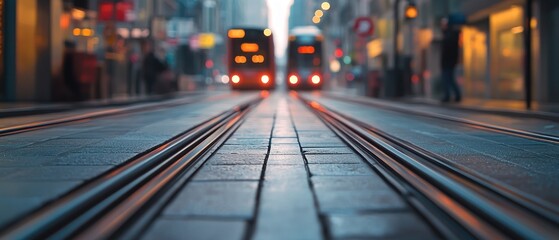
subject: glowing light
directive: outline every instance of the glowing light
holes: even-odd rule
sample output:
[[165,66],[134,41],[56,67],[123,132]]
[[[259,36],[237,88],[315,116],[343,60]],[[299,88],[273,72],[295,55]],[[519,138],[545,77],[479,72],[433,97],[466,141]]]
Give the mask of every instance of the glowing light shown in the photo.
[[321,4],[321,8],[326,11],[330,9],[330,7],[331,7],[329,2],[324,2]]
[[82,35],[88,37],[93,35],[93,31],[92,29],[84,28],[82,31]]
[[518,34],[523,32],[524,30],[525,29],[521,26],[519,26],[511,28],[511,32],[514,34]]
[[368,43],[367,44],[367,51],[368,55],[370,58],[374,58],[382,54],[383,50],[383,47],[382,40],[378,39],[374,39],[376,40],[373,40]]
[[264,35],[267,36],[271,36],[272,35],[272,31],[270,29],[266,28],[263,32]]
[[290,84],[294,85],[298,83],[298,77],[294,75],[291,75],[289,78],[289,80]]
[[312,107],[316,109],[321,109],[321,105],[317,102],[313,101],[310,103],[311,107]]
[[263,63],[264,61],[264,56],[262,55],[253,55],[252,58],[252,62],[255,63]]
[[418,11],[417,7],[414,6],[416,5],[411,5],[411,4],[407,6],[405,10],[405,17],[408,19],[414,19],[418,17]]
[[208,59],[207,61],[206,59],[205,66],[205,67],[209,69],[213,67],[214,66],[214,62],[210,59]]
[[74,36],[78,36],[81,35],[81,29],[77,28],[74,28],[73,30],[73,34]]
[[237,56],[234,58],[235,62],[236,63],[241,64],[246,63],[247,60],[245,56]]
[[244,38],[245,34],[245,31],[241,29],[230,29],[228,32],[228,37],[231,38]]
[[315,12],[315,16],[319,17],[319,18],[323,16],[324,14],[322,10],[316,10]]
[[71,10],[71,14],[73,19],[78,20],[83,20],[85,18],[86,14],[86,12],[82,10],[78,9],[75,9],[75,8]]
[[350,56],[344,56],[343,59],[344,64],[348,65],[351,64],[352,61]]
[[215,45],[215,38],[214,34],[210,33],[200,33],[198,38],[199,40],[199,47],[203,49],[210,49],[214,47]]
[[313,75],[311,79],[312,83],[315,84],[315,85],[320,83],[321,79],[320,80],[320,76],[316,75]]
[[341,48],[337,48],[334,53],[335,57],[337,58],[341,58],[343,55],[344,54],[342,49]]
[[315,52],[315,48],[312,46],[302,46],[298,47],[298,53],[303,54],[313,54]]
[[230,80],[228,76],[226,75],[222,75],[221,80],[222,83],[224,84],[228,84]]
[[270,80],[269,76],[265,75],[264,74],[261,78],[261,82],[264,84],[267,84]]
[[330,70],[335,73],[339,72],[341,68],[341,63],[340,65],[339,61],[334,59],[330,63]]
[[319,18],[321,17],[315,16],[312,18],[312,22],[316,24],[320,23],[321,19]]
[[241,45],[241,50],[244,52],[256,52],[260,49],[259,48],[258,44],[254,43],[244,43],[242,44]]
[[537,28],[538,24],[538,20],[536,18],[532,18],[530,22],[531,29],[532,28]]
[[235,84],[239,83],[240,81],[240,77],[238,75],[234,75],[231,77],[231,81]]

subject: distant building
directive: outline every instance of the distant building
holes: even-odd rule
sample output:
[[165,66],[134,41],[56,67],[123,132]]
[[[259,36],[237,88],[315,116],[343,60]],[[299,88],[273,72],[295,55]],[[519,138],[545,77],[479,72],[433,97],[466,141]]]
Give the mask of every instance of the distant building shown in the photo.
[[267,5],[265,0],[222,0],[220,2],[224,19],[225,19],[223,28],[227,29],[234,26],[253,27],[265,28],[268,27],[268,10]]

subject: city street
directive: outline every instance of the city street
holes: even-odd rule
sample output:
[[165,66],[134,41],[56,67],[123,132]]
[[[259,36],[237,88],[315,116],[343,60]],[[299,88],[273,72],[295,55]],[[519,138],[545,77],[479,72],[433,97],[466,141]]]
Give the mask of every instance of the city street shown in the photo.
[[[508,208],[508,203],[493,209],[500,214],[524,214],[525,219],[508,219],[518,227],[533,230],[532,235],[553,236],[558,230],[546,218],[557,219],[559,164],[555,160],[558,156],[556,121],[527,118],[518,125],[516,118],[495,114],[468,112],[424,105],[414,108],[424,113],[437,113],[436,117],[398,111],[384,106],[405,107],[406,103],[366,100],[360,102],[344,100],[343,95],[314,92],[301,93],[277,91],[273,92],[217,92],[202,94],[195,101],[179,104],[192,97],[186,96],[156,103],[158,108],[141,102],[134,111],[33,128],[34,124],[83,115],[85,110],[70,111],[55,114],[27,116],[19,123],[30,129],[11,132],[22,117],[3,118],[1,153],[0,199],[2,236],[15,239],[45,236],[69,236],[67,231],[82,221],[86,212],[101,208],[107,209],[71,235],[77,237],[140,236],[144,239],[277,239],[413,238],[428,239],[465,236],[460,228],[472,227],[466,218],[443,223],[453,211],[432,210],[439,200],[428,191],[424,191],[392,168],[381,153],[359,147],[356,142],[320,114],[327,109],[347,116],[432,156],[479,185],[484,186],[508,201],[515,202],[533,211],[528,213]],[[220,114],[247,104],[247,111],[238,116],[238,121],[225,126],[224,132],[189,162],[180,162],[193,156],[185,150],[174,150],[176,164],[183,164],[182,173],[159,179],[158,175],[137,175],[146,181],[135,186],[121,185],[117,182],[140,164],[158,160],[183,133],[203,131],[200,127]],[[475,233],[498,236],[502,230],[488,223]],[[454,182],[465,191],[481,191],[463,180]],[[489,221],[487,217],[468,209],[463,210],[477,221]],[[442,195],[446,195],[459,206],[466,206],[459,197],[440,190]],[[492,198],[480,194],[480,208],[494,203]],[[459,116],[470,123],[443,120],[443,116]],[[397,148],[393,150],[410,158],[418,158],[417,154]],[[118,200],[103,188],[125,191]],[[107,109],[91,109],[86,112],[92,114]],[[169,186],[151,186],[152,180]],[[174,166],[167,166],[157,170],[163,173]],[[94,203],[85,201],[86,196],[96,199]],[[529,229],[532,224],[539,224],[537,229]],[[54,219],[50,214],[65,216]],[[40,223],[49,219],[50,225]],[[113,202],[111,207],[102,202]]]
[[0,0],[0,240],[86,239],[221,240],[502,239],[559,239],[559,43],[559,0],[117,0]]

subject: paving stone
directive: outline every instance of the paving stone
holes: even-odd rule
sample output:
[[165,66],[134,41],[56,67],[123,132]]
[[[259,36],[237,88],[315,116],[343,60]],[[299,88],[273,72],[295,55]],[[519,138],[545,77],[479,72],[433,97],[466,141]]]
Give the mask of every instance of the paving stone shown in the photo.
[[268,147],[266,146],[250,146],[230,145],[225,145],[221,147],[220,147],[218,151],[218,153],[225,154],[240,154],[244,155],[249,154],[256,154],[263,155],[268,153]]
[[337,239],[439,239],[426,224],[412,213],[404,212],[396,212],[394,213],[375,213],[364,215],[334,215],[327,218],[331,237]]
[[282,155],[289,154],[301,154],[301,149],[299,145],[300,144],[273,144],[271,145],[270,154],[278,154]]
[[354,152],[351,148],[345,147],[319,147],[315,148],[307,147],[303,147],[303,152],[305,155],[310,154],[353,154]]
[[197,172],[193,179],[194,180],[256,180],[260,180],[261,175],[262,167],[261,165],[205,165]]
[[300,136],[299,137],[299,141],[304,148],[305,146],[305,144],[312,144],[310,143],[316,144],[320,143],[324,144],[335,143],[343,143],[343,141],[337,137],[307,137],[303,135],[302,135]]
[[363,211],[376,211],[380,210],[384,211],[391,210],[397,210],[406,209],[406,203],[393,191],[374,191],[352,190],[346,190],[316,189],[315,191],[321,212],[326,213],[349,213]]
[[301,165],[305,164],[302,156],[300,155],[269,155],[268,157],[267,164],[270,165]]
[[226,239],[235,240],[241,240],[245,234],[246,228],[246,222],[238,220],[230,220],[186,219],[164,219],[166,218],[157,220],[142,238],[146,240],[161,239],[171,240],[175,239],[204,240]]
[[330,175],[331,176],[342,176],[365,175],[373,175],[374,173],[372,169],[368,165],[364,164],[309,164],[308,166],[312,176],[319,176],[321,175],[326,176]]
[[369,192],[388,191],[392,191],[392,189],[382,178],[375,174],[376,175],[358,176],[313,176],[311,179],[313,187],[316,191],[358,191]]
[[231,139],[227,140],[225,144],[228,145],[240,145],[244,146],[248,145],[257,146],[263,146],[267,147],[269,144],[269,138],[265,138],[261,139],[257,138],[255,139]]
[[312,192],[306,179],[293,179],[289,181],[264,181],[262,189],[259,210],[256,225],[256,230],[254,239],[322,239],[320,223],[314,204]]
[[114,166],[45,166],[38,168],[28,168],[6,176],[0,178],[6,180],[15,180],[38,181],[62,181],[81,180],[85,180],[90,179],[103,173],[112,168]]
[[298,143],[298,139],[294,137],[295,138],[281,138],[273,137],[271,141],[271,143],[272,145],[277,144],[289,144],[291,143],[296,144]]
[[215,154],[208,160],[207,164],[216,165],[263,165],[266,156],[264,155],[259,155],[239,154]]
[[265,179],[266,181],[270,180],[275,181],[283,181],[291,179],[307,179],[308,175],[304,166],[300,165],[268,165],[266,168]]
[[236,181],[212,181],[208,182],[189,182],[186,186],[166,208],[163,213],[164,216],[186,217],[191,216],[218,217],[250,219],[253,215],[256,201],[256,193],[258,186],[258,182]]
[[306,159],[309,164],[356,164],[363,163],[363,161],[358,155],[352,154],[326,154],[314,155],[310,154],[305,156]]

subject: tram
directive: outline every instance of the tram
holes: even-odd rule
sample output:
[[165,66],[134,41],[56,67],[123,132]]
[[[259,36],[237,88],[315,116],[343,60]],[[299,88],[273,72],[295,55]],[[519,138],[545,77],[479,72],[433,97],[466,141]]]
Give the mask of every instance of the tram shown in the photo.
[[321,89],[324,83],[323,74],[323,56],[322,52],[323,46],[323,36],[320,30],[312,25],[307,27],[299,27],[295,28],[290,32],[287,52],[288,56],[287,63],[287,68],[286,83],[289,89],[295,90],[304,89]]
[[227,59],[228,73],[230,81],[230,85],[232,89],[259,89],[267,90],[275,88],[275,80],[276,74],[273,35],[271,29],[247,28],[234,28],[228,30],[227,39]]

